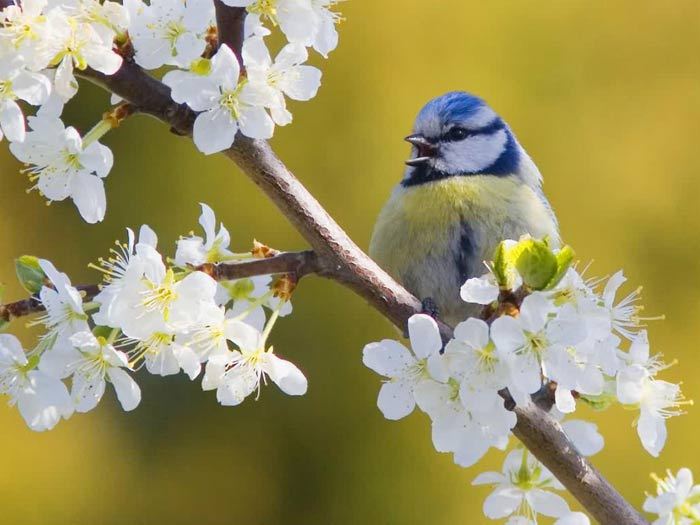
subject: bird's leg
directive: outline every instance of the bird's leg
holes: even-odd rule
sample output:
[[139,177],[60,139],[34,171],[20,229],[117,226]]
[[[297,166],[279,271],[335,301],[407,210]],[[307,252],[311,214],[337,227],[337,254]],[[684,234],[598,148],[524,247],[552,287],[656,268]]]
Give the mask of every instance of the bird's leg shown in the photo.
[[435,302],[432,298],[428,297],[421,300],[422,309],[422,313],[428,315],[434,319],[438,319],[439,315],[439,308]]
[[[421,314],[427,315],[436,320],[438,319],[439,315],[439,309],[435,302],[432,298],[426,298],[421,301]],[[409,334],[407,328],[405,328],[403,334],[404,338],[409,339]],[[444,349],[440,351],[442,352]]]

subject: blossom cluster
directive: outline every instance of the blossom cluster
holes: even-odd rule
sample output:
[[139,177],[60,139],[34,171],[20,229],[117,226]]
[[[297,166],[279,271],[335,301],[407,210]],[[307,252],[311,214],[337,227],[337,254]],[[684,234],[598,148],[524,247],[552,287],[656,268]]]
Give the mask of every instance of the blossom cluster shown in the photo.
[[128,243],[118,243],[111,256],[92,266],[104,272],[105,280],[98,294],[88,301],[50,261],[24,257],[19,262],[18,275],[28,290],[37,294],[45,313],[31,323],[45,327],[45,332],[34,349],[25,352],[16,336],[0,333],[0,393],[8,395],[32,430],[50,430],[63,418],[94,409],[104,394],[107,383],[111,383],[123,410],[132,410],[140,403],[141,393],[132,373],[142,368],[152,374],[164,376],[185,372],[193,381],[203,370],[202,389],[216,391],[217,400],[223,405],[238,405],[270,379],[289,395],[303,395],[307,388],[306,378],[294,364],[277,356],[268,344],[268,337],[277,319],[291,312],[288,287],[278,286],[281,278],[268,275],[218,282],[199,268],[205,263],[236,263],[254,258],[258,253],[235,253],[229,250],[230,236],[224,225],[217,226],[213,211],[203,204],[200,220],[205,237],[193,235],[179,239],[173,263],[168,265],[157,250],[157,236],[150,227],[141,226],[138,238],[128,229]]
[[[452,453],[457,464],[466,467],[473,465],[492,447],[505,450],[517,417],[509,405],[526,406],[535,397],[550,404],[558,419],[569,417],[583,404],[599,410],[618,403],[638,414],[635,422],[642,445],[652,456],[658,456],[666,441],[666,419],[681,413],[685,402],[678,386],[657,377],[667,367],[659,355],[651,355],[637,290],[618,300],[617,294],[625,279],[621,271],[606,279],[587,279],[572,265],[573,253],[569,247],[551,249],[547,241],[524,237],[517,241],[506,241],[500,245],[486,275],[468,280],[460,289],[463,301],[483,306],[482,317],[468,318],[456,326],[452,338],[444,344],[436,321],[430,315],[416,314],[408,320],[409,349],[397,340],[385,340],[366,345],[363,352],[364,364],[385,378],[378,397],[378,406],[386,418],[396,420],[409,415],[417,405],[432,421],[432,441],[436,451]],[[590,422],[568,419],[562,425],[581,452],[591,454],[603,447],[603,439]],[[530,520],[538,505],[531,501],[523,515]],[[561,518],[562,512],[549,509],[549,515]],[[491,518],[508,515],[486,511]]]
[[642,508],[646,512],[657,515],[657,519],[653,521],[652,525],[700,525],[700,485],[694,485],[692,472],[687,468],[681,468],[675,476],[669,469],[664,479],[652,474],[652,478],[656,483],[656,495],[648,495]]
[[[62,122],[63,105],[75,96],[79,87],[76,74],[89,68],[105,75],[114,75],[126,60],[133,60],[144,69],[172,68],[161,78],[172,90],[172,98],[198,112],[193,133],[196,146],[207,155],[230,148],[238,131],[252,138],[266,139],[272,137],[275,125],[285,126],[293,120],[285,99],[304,101],[314,97],[320,85],[321,71],[306,64],[309,46],[325,57],[337,46],[338,35],[334,26],[340,17],[329,9],[338,0],[225,0],[224,4],[247,9],[241,65],[225,43],[219,46],[213,0],[125,0],[123,4],[108,0],[25,0],[0,10],[0,139],[7,137],[12,153],[24,164],[32,185],[50,202],[72,198],[84,220],[92,224],[105,218],[106,200],[103,180],[114,165],[111,151],[99,141],[115,123],[104,119],[83,136],[77,129]],[[265,42],[271,27],[280,27],[288,42],[273,59]],[[19,101],[39,108],[26,118]]]

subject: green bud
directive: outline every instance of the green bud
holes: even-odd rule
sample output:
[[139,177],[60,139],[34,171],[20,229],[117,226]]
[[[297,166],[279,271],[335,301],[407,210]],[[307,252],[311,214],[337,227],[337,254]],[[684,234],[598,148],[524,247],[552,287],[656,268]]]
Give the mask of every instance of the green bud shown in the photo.
[[547,285],[545,289],[552,289],[559,283],[573,263],[575,255],[573,250],[570,246],[566,245],[556,254],[557,271]]
[[248,278],[245,278],[225,283],[224,286],[227,290],[231,299],[236,300],[249,299],[254,290],[255,286],[252,280]]
[[499,244],[494,254],[493,261],[493,270],[497,283],[501,287],[508,287],[508,266],[507,262],[505,242],[501,241]]
[[25,255],[18,258],[15,262],[15,267],[17,276],[21,285],[31,294],[35,294],[39,292],[43,286],[47,277],[39,265],[39,259],[33,256]]
[[534,290],[541,290],[545,288],[554,277],[558,269],[557,258],[549,247],[546,241],[538,240],[529,238],[520,241],[513,250],[513,255],[514,265],[520,274],[525,285]]

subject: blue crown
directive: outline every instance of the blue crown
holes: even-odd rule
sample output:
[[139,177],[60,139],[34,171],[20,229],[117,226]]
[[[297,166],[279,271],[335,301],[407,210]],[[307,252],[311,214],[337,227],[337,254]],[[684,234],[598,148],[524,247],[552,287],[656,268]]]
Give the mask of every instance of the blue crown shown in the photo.
[[488,105],[480,98],[465,92],[455,91],[436,98],[427,103],[420,112],[418,116],[418,120],[422,120],[430,117],[434,115],[442,122],[446,123],[463,121],[474,115],[479,109]]

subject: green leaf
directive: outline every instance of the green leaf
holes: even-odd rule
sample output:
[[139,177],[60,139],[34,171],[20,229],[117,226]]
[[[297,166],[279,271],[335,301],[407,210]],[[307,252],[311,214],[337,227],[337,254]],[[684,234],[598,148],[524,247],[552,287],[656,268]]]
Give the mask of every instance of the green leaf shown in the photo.
[[9,321],[5,320],[4,318],[0,318],[0,332],[4,331],[7,326],[9,325]]
[[565,244],[556,255],[557,266],[557,270],[545,289],[551,289],[557,286],[573,263],[575,255],[574,250],[569,246]]
[[15,267],[18,279],[25,290],[32,294],[38,293],[44,285],[45,283],[46,276],[39,264],[39,259],[33,256],[25,255],[18,258],[15,262]]
[[522,278],[525,285],[534,290],[541,290],[545,288],[554,277],[557,272],[558,268],[557,258],[549,247],[547,241],[532,239],[522,239],[514,249],[513,256],[515,262],[515,266]]
[[593,396],[594,395],[586,395],[580,394],[579,399],[589,405],[593,409],[597,411],[601,411],[605,410],[611,406],[616,402],[616,397],[613,395],[606,392],[601,394]]

